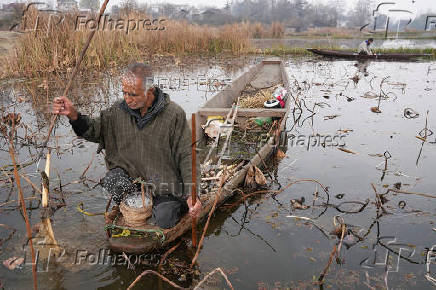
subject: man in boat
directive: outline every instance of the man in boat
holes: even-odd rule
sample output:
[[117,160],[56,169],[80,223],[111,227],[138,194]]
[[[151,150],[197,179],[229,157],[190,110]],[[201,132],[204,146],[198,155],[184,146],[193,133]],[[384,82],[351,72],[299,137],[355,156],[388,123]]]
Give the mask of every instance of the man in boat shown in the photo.
[[141,189],[138,183],[133,182],[139,178],[148,186],[153,185],[153,217],[157,225],[163,228],[170,228],[177,224],[181,217],[188,212],[193,217],[197,217],[201,209],[201,203],[198,198],[196,204],[192,205],[190,193],[192,177],[191,144],[191,134],[184,110],[178,105],[170,100],[169,96],[156,86],[148,86],[147,81],[152,80],[153,73],[150,66],[142,63],[132,63],[122,77],[122,90],[124,99],[116,102],[109,108],[100,112],[100,116],[93,119],[78,112],[70,100],[64,96],[54,99],[53,113],[67,116],[74,131],[77,135],[91,142],[99,143],[99,150],[105,149],[105,160],[108,171],[102,181],[102,185],[111,195],[113,200],[119,205],[126,196]]
[[361,55],[375,55],[370,47],[374,40],[372,39],[374,38],[369,38],[369,39],[364,41],[359,45],[358,49],[358,53]]

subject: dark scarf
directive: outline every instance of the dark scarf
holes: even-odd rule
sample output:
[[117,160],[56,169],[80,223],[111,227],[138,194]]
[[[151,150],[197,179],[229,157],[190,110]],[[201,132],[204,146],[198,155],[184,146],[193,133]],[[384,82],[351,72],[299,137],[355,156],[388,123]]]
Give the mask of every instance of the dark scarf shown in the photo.
[[157,87],[154,88],[157,90],[157,95],[155,95],[155,99],[151,107],[147,109],[147,113],[143,116],[141,116],[140,109],[134,109],[136,110],[130,109],[125,100],[120,103],[120,107],[125,111],[131,115],[134,116],[138,127],[140,129],[144,128],[147,123],[154,118],[157,114],[161,112],[169,102],[169,97],[167,94],[163,93],[161,89]]

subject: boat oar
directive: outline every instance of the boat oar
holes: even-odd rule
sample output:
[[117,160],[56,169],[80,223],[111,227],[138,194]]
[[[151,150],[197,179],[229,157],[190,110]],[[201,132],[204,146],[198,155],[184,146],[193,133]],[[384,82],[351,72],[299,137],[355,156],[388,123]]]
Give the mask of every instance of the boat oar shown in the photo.
[[[67,95],[71,87],[73,81],[79,70],[82,61],[86,52],[95,33],[97,29],[91,31],[79,57],[79,59],[70,77],[66,87],[63,93],[63,97]],[[49,129],[45,140],[37,157],[38,164],[49,141],[51,133],[56,123],[59,114],[55,114],[51,119],[51,121]],[[98,22],[99,22],[104,13],[104,12],[109,1],[110,0],[105,0],[103,4],[100,9],[99,13]]]
[[[192,183],[193,183],[192,187],[191,196],[192,206],[195,206],[197,200],[196,179],[196,116],[194,112],[192,115],[191,121],[192,121],[191,127],[192,133]],[[196,232],[197,222],[197,218],[193,217],[195,218],[192,218],[192,246],[195,248],[197,245],[197,237]]]

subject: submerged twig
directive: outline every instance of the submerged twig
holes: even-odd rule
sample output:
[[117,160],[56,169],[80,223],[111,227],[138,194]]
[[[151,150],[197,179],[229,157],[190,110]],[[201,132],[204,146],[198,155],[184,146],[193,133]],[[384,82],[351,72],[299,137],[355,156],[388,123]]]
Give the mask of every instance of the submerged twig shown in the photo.
[[221,273],[221,274],[224,278],[225,279],[227,284],[230,288],[230,289],[234,290],[233,286],[232,285],[227,276],[221,268],[216,268],[204,277],[202,281],[200,281],[194,289],[195,290],[199,289],[202,284],[211,276],[215,273],[217,272]]
[[156,275],[163,280],[168,283],[173,287],[179,289],[186,289],[186,288],[181,287],[176,284],[161,274],[155,271],[151,270],[147,270],[143,272],[129,285],[130,286],[126,289],[128,290],[132,289],[135,284],[140,281],[141,278],[149,274],[153,274]]
[[397,193],[405,194],[416,195],[429,198],[436,198],[436,196],[434,195],[432,195],[425,193],[412,192],[400,190],[394,189],[388,189],[388,192],[392,192],[390,191]]
[[85,175],[89,169],[95,157],[95,152],[93,152],[92,157],[90,162],[85,169],[81,175],[80,178],[81,179],[85,177]]
[[330,254],[329,259],[326,266],[325,267],[323,271],[320,275],[318,279],[318,284],[322,285],[324,283],[324,279],[327,273],[335,255],[337,251],[337,247],[336,244],[335,244]]
[[225,168],[222,176],[220,181],[220,185],[217,193],[215,199],[214,203],[211,210],[210,210],[207,221],[203,230],[203,232],[199,242],[198,247],[193,259],[192,260],[191,266],[194,265],[197,259],[202,246],[207,229],[209,225],[210,220],[215,210],[218,201],[221,195],[222,189],[223,186],[227,177],[227,172],[226,168]]
[[422,141],[421,147],[416,161],[416,165],[417,167],[423,150],[423,148],[428,136],[428,120],[429,110],[427,110],[426,118],[425,122],[425,126],[423,130],[419,133],[422,133],[424,130],[424,136],[420,136]]
[[169,255],[173,252],[181,245],[182,241],[179,241],[176,245],[171,248],[166,252],[164,254],[161,258],[159,262],[158,269],[160,271],[164,261],[165,261],[168,256]]

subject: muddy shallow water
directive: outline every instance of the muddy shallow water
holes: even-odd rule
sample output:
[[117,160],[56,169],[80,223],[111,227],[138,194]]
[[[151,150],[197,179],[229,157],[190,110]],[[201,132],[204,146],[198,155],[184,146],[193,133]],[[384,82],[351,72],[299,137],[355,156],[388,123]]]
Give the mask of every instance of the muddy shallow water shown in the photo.
[[[315,180],[328,188],[329,202],[320,184],[309,181],[303,181],[289,187],[279,194],[263,194],[233,208],[223,206],[212,219],[194,275],[183,276],[182,265],[189,261],[193,255],[188,243],[179,247],[164,266],[168,278],[185,287],[193,286],[215,267],[222,267],[235,289],[318,288],[314,283],[326,265],[333,247],[340,240],[328,233],[334,229],[333,218],[338,215],[362,240],[348,248],[344,245],[340,253],[342,264],[337,264],[334,258],[326,277],[324,288],[366,289],[370,287],[409,288],[425,289],[433,286],[426,278],[426,251],[436,244],[436,204],[433,198],[413,194],[387,193],[384,208],[388,212],[378,217],[372,182],[379,193],[384,193],[396,183],[401,182],[401,190],[436,195],[435,165],[436,157],[436,135],[430,135],[425,143],[416,137],[425,126],[428,109],[428,129],[436,133],[436,62],[370,62],[356,67],[353,61],[327,61],[316,58],[285,58],[286,68],[291,80],[292,97],[300,101],[302,110],[294,110],[287,122],[288,139],[285,159],[269,166],[274,180],[269,179],[271,189],[283,188],[294,180]],[[103,157],[95,154],[97,145],[76,139],[66,120],[62,118],[50,146],[59,146],[59,153],[53,150],[51,185],[55,190],[61,182],[67,205],[56,212],[53,219],[54,235],[67,252],[58,263],[51,263],[46,271],[43,263],[39,264],[38,281],[40,289],[125,289],[147,266],[137,265],[135,270],[127,269],[127,265],[110,265],[77,258],[84,253],[95,254],[106,247],[103,216],[86,216],[77,211],[77,204],[82,201],[88,212],[103,212],[107,202],[99,187],[93,188],[105,171]],[[164,90],[185,109],[188,117],[220,88],[216,81],[224,85],[259,61],[259,57],[234,60],[237,65],[232,66],[217,59],[209,60],[207,64],[187,68],[167,67],[159,72]],[[45,88],[35,88],[41,81],[18,82],[1,87],[2,103],[10,113],[14,108],[22,114],[22,123],[28,125],[38,136],[38,126],[45,133],[46,119],[41,106],[30,106],[32,98],[40,98]],[[16,192],[2,175],[0,209],[1,223],[18,230],[7,242],[10,231],[0,227],[1,260],[26,255],[24,222],[14,202],[2,205],[9,200],[17,200]],[[121,95],[117,75],[85,82],[73,88],[81,111],[96,115],[100,109],[108,106]],[[32,287],[31,267],[27,265],[13,272],[0,265],[0,282],[7,289],[28,289]],[[136,285],[137,289],[173,288],[155,277],[147,276]],[[18,161],[23,164],[36,150],[31,146],[21,146],[17,139]],[[11,162],[5,141],[1,139],[0,163],[2,168],[9,171]],[[226,281],[213,275],[204,288],[223,289]],[[291,209],[290,200],[302,198],[309,209]],[[40,184],[33,164],[23,169],[35,183]],[[373,113],[370,108],[378,105],[378,99],[371,96],[380,94],[382,89],[386,97],[380,101],[380,114]],[[420,116],[411,120],[404,116],[404,108],[411,108]],[[40,221],[40,213],[38,209],[30,211],[32,225]],[[175,80],[170,84],[165,79],[183,79],[191,86],[179,86]],[[22,180],[26,198],[32,195],[31,187]],[[387,150],[391,154],[386,172],[383,154]],[[161,257],[157,253],[146,258],[152,264]],[[430,275],[436,277],[435,263],[429,265]],[[361,207],[360,203],[367,204],[361,212],[350,213]],[[92,159],[91,165],[80,182],[80,177]],[[336,144],[325,136],[340,138]],[[293,218],[288,215],[309,218],[313,221]],[[357,154],[344,152],[337,148],[345,148]],[[43,97],[40,103],[55,96]],[[22,127],[18,136],[26,135]],[[238,201],[237,197],[228,204]]]

